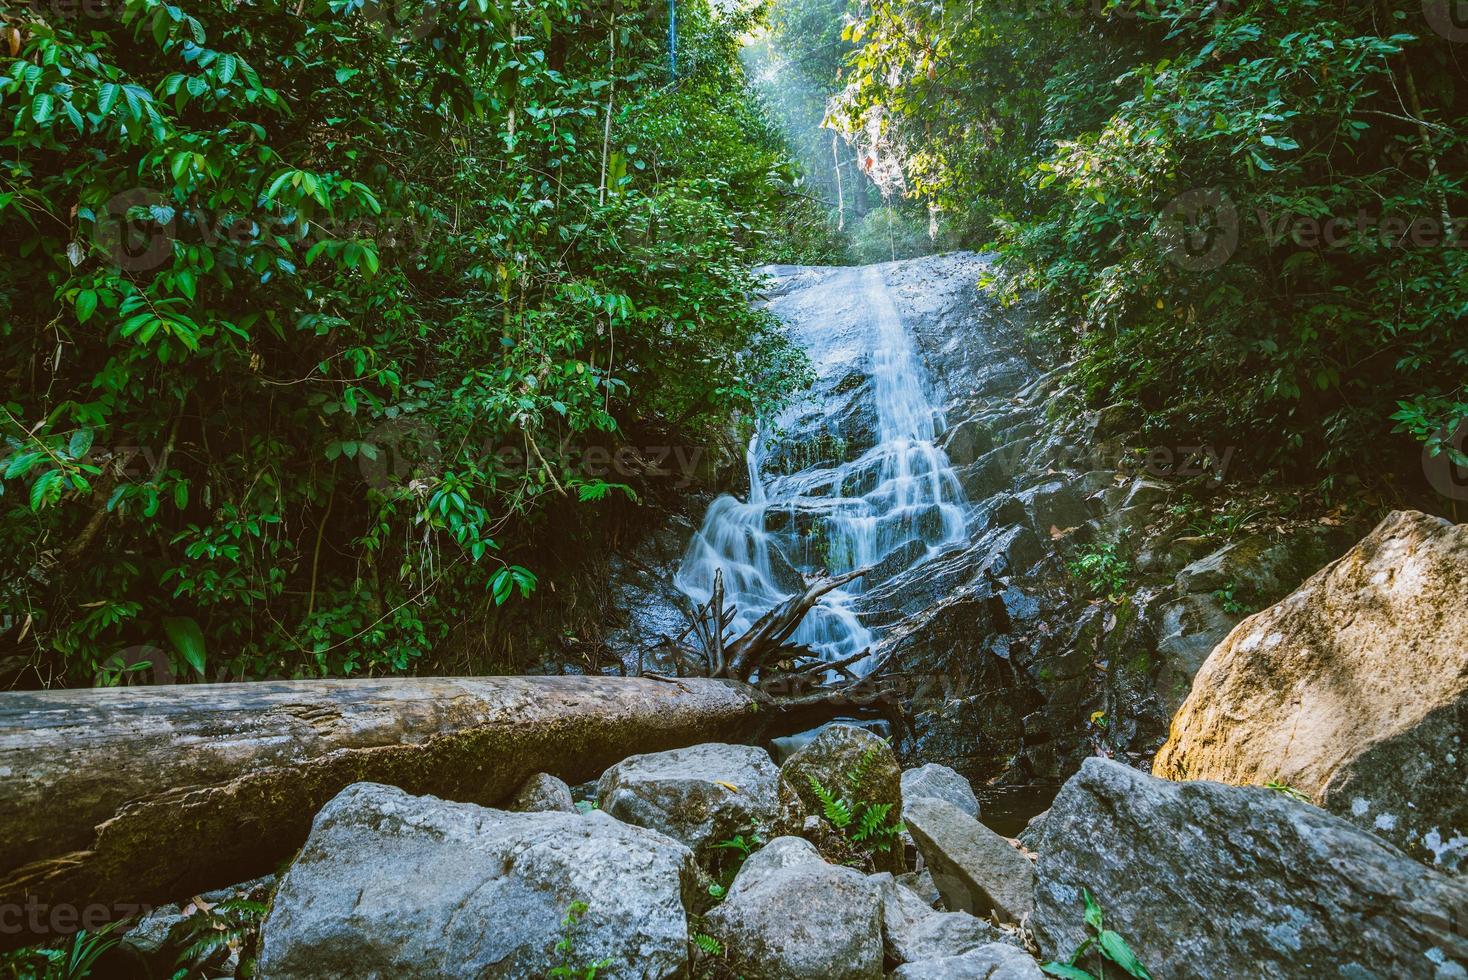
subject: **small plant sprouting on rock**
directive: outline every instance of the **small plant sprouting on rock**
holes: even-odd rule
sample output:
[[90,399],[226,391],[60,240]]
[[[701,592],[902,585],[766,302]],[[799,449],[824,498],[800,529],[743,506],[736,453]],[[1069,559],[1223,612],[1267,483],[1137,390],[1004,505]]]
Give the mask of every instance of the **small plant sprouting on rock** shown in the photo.
[[1230,615],[1242,615],[1247,613],[1250,607],[1241,597],[1240,592],[1243,591],[1236,581],[1230,580],[1221,588],[1214,591],[1213,596],[1219,602],[1222,609]]
[[1281,793],[1297,801],[1313,805],[1311,798],[1303,792],[1283,781],[1278,779],[1273,779],[1264,784],[1265,788]]
[[862,784],[876,757],[876,749],[868,749],[858,763],[845,777],[848,793],[842,797],[827,789],[813,773],[807,776],[812,792],[820,803],[824,820],[855,846],[859,856],[889,852],[905,829],[901,821],[889,822],[893,803],[873,803],[860,797]]
[[577,962],[574,953],[576,932],[582,917],[590,907],[584,902],[574,901],[567,908],[565,916],[561,921],[561,936],[554,948],[558,964],[550,970],[549,976],[558,980],[595,980],[599,971],[611,965],[612,960],[602,960],[592,964],[582,964]]
[[1151,975],[1119,934],[1104,927],[1102,911],[1088,890],[1082,890],[1085,904],[1085,922],[1097,933],[1085,939],[1065,963],[1054,961],[1043,964],[1041,968],[1045,974],[1065,980],[1096,980],[1095,976],[1076,964],[1094,947],[1104,959],[1117,965],[1130,976],[1139,980],[1152,980]]
[[742,834],[720,841],[712,846],[714,850],[725,852],[732,856],[732,860],[718,862],[711,870],[716,880],[707,887],[708,894],[716,900],[722,900],[727,893],[727,889],[747,858],[765,843],[758,832],[752,832],[747,836]]
[[1123,597],[1128,589],[1128,577],[1131,571],[1130,563],[1118,553],[1116,545],[1108,543],[1092,546],[1082,550],[1068,566],[1070,573],[1083,583],[1092,598],[1116,601]]

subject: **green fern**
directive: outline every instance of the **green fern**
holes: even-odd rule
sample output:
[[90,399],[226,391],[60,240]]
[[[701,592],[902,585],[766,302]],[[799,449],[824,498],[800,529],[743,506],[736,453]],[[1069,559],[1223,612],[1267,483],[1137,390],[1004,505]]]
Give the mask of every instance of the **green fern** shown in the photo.
[[864,783],[878,755],[876,747],[871,747],[866,750],[856,764],[845,776],[851,797],[854,799],[859,797]]
[[809,774],[808,778],[812,791],[822,805],[824,817],[831,825],[839,830],[845,830],[852,822],[853,816],[850,804],[845,800],[837,797],[823,786],[815,775]]
[[711,956],[722,956],[724,952],[724,946],[718,939],[701,932],[697,932],[692,937],[695,944],[704,954]]
[[860,811],[855,828],[851,834],[851,839],[855,842],[869,845],[873,850],[885,853],[889,851],[906,826],[899,822],[888,824],[888,818],[893,804],[862,804],[857,805]]

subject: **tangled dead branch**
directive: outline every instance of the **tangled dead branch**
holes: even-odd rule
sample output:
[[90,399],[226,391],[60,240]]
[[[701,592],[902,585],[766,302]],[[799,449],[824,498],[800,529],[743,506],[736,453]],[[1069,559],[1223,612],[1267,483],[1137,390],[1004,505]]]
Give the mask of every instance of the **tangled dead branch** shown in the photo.
[[729,630],[739,610],[726,602],[722,570],[716,572],[710,600],[696,607],[686,599],[680,601],[688,626],[677,636],[665,635],[655,647],[669,651],[679,676],[697,675],[754,684],[785,707],[838,708],[847,712],[892,715],[895,704],[879,690],[887,657],[858,674],[854,668],[870,657],[869,647],[835,661],[824,660],[813,648],[790,641],[803,620],[827,594],[867,574],[869,567],[806,581],[803,590],[768,610],[744,633],[732,637]]

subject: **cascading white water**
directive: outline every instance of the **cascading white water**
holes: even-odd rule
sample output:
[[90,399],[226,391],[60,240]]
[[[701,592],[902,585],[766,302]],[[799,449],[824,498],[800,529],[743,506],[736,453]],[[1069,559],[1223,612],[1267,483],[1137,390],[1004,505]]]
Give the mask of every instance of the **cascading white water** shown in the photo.
[[[784,474],[766,475],[766,433],[756,432],[746,453],[751,492],[747,503],[726,495],[715,500],[690,544],[674,582],[696,605],[710,599],[716,572],[722,570],[727,602],[738,608],[730,633],[741,634],[765,612],[801,587],[796,572],[838,574],[891,558],[905,568],[966,539],[964,496],[948,459],[934,441],[944,426],[942,415],[927,399],[923,374],[906,331],[877,268],[843,271],[831,285],[831,296],[856,297],[870,358],[871,446],[854,458]],[[875,638],[851,608],[863,585],[860,580],[830,593],[807,616],[791,640],[817,650],[828,662],[851,656],[870,646]],[[827,414],[817,430],[794,433],[797,441],[833,441],[835,421]],[[808,327],[819,334],[821,323]]]

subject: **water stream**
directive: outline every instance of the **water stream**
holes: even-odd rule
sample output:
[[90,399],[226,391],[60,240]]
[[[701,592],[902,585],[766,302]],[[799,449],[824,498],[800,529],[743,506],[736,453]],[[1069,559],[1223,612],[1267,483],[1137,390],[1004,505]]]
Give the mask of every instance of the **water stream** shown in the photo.
[[[730,634],[741,634],[763,613],[801,588],[800,575],[835,574],[878,563],[884,577],[965,541],[967,505],[947,455],[935,444],[945,422],[927,394],[928,384],[903,323],[877,267],[834,271],[824,290],[836,299],[826,314],[787,322],[821,369],[824,360],[816,354],[832,335],[849,336],[855,319],[857,354],[866,377],[861,387],[866,449],[849,449],[832,405],[824,406],[813,424],[794,410],[755,434],[746,454],[750,489],[747,502],[725,494],[712,504],[686,552],[675,582],[695,604],[709,600],[716,572],[722,569],[727,601],[738,608]],[[829,594],[806,618],[791,640],[817,650],[825,660],[843,659],[871,646],[875,637],[852,610],[853,599],[872,583],[859,580]],[[787,463],[792,455],[799,461],[802,448],[818,462],[797,470]],[[775,467],[772,444],[782,447]]]

